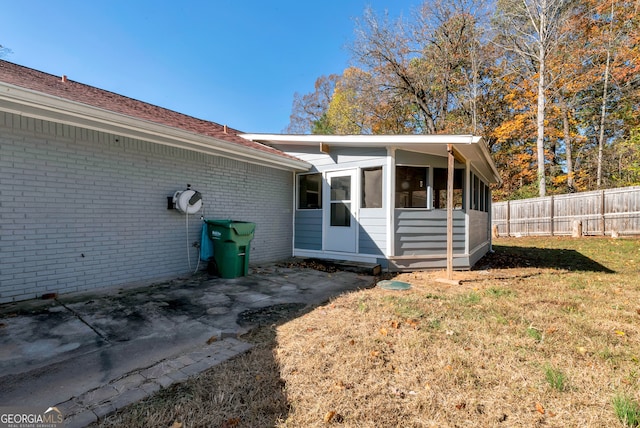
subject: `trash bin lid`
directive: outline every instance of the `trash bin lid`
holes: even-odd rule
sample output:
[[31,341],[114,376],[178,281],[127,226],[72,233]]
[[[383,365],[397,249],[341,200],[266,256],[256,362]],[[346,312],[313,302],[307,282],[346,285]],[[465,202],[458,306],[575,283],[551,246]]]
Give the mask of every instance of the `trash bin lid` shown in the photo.
[[227,219],[205,219],[204,221],[208,224],[215,226],[233,230],[237,235],[242,236],[250,235],[254,233],[255,227],[255,223],[252,222],[238,221]]
[[233,222],[231,223],[231,227],[235,232],[236,234],[241,236],[246,235],[250,235],[254,232],[255,228],[255,223],[247,222]]

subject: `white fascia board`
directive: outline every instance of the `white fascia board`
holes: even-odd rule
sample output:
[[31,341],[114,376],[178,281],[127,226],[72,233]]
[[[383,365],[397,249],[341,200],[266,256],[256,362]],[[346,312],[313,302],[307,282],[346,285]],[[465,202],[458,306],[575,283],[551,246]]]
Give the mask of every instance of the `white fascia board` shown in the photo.
[[147,141],[163,145],[209,154],[279,169],[305,171],[312,166],[307,162],[261,151],[208,136],[136,118],[122,114],[30,90],[0,82],[0,109],[14,114],[81,127]]
[[481,137],[469,135],[420,135],[416,134],[406,135],[327,135],[309,134],[302,135],[280,134],[239,134],[240,137],[257,142],[287,145],[285,144],[298,145],[315,145],[321,143],[340,146],[359,147],[381,147],[403,145],[409,146],[413,144],[476,144],[481,141]]

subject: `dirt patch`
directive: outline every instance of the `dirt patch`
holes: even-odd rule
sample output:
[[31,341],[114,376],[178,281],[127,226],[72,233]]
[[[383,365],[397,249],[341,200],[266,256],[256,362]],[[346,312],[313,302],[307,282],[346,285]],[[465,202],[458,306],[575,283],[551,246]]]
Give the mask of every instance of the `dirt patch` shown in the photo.
[[265,326],[279,323],[285,320],[288,320],[300,314],[303,309],[307,307],[307,305],[303,303],[286,303],[255,309],[245,310],[238,315],[237,319],[237,323],[242,326]]

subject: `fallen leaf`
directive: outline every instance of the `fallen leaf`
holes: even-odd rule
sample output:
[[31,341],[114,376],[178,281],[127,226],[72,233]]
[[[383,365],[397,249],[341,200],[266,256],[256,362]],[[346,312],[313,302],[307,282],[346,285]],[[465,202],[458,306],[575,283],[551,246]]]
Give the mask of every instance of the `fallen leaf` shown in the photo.
[[370,354],[372,357],[375,357],[379,356],[380,352],[378,351],[371,351]]
[[407,319],[406,324],[412,327],[417,329],[418,325],[418,322],[415,320],[408,320]]
[[387,336],[388,332],[387,333],[387,329],[383,328],[382,327],[379,331],[380,334],[384,336]]
[[225,420],[221,426],[221,428],[230,428],[238,426],[240,422],[240,418],[231,418],[226,421]]
[[578,354],[579,352],[581,355],[585,355],[587,351],[586,348],[582,347],[577,347]]
[[174,423],[169,427],[172,428],[182,428],[183,426],[182,422],[174,421]]
[[353,346],[355,344],[355,340],[353,339],[352,338],[349,342],[349,344]]
[[540,413],[541,414],[545,414],[545,410],[541,403],[537,402],[536,405],[536,411]]
[[330,423],[334,418],[336,414],[336,412],[334,411],[330,411],[326,413],[324,417],[324,422],[326,423]]
[[206,343],[209,344],[211,344],[217,341],[218,340],[217,336],[213,336],[209,338]]
[[455,405],[456,409],[461,410],[466,408],[466,403],[464,402],[460,402],[462,403],[459,403]]
[[625,336],[625,332],[624,332],[620,330],[616,330],[615,333],[616,335],[621,336]]
[[551,334],[557,331],[558,329],[554,327],[552,327],[547,329],[546,328],[545,333],[550,334]]
[[398,321],[394,320],[390,322],[392,323],[391,324],[392,328],[397,329],[400,327],[400,323]]

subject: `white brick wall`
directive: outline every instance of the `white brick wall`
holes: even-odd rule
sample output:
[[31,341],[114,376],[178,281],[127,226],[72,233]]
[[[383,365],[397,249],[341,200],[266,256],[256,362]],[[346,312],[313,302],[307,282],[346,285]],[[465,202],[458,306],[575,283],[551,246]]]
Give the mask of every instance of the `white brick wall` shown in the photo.
[[[54,123],[0,112],[0,303],[33,298],[49,292],[65,293],[132,283],[144,283],[189,274],[185,216],[174,210],[167,210],[167,197],[189,184],[203,194],[204,215],[208,218],[229,218],[257,223],[251,247],[251,263],[279,260],[291,255],[292,173],[285,171]],[[189,242],[200,241],[201,213],[189,217]],[[194,270],[198,257],[198,250],[191,247],[191,263]]]

